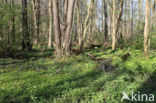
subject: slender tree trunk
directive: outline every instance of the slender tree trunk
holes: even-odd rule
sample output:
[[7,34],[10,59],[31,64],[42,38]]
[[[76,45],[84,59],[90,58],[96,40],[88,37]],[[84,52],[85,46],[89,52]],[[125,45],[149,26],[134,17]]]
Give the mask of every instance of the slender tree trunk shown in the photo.
[[37,15],[36,13],[37,17],[37,46],[39,46],[40,38],[40,0],[37,0]]
[[[10,30],[11,32],[10,28],[11,30],[10,23],[9,21],[7,27],[8,28],[7,32],[8,40],[8,49],[10,49]],[[9,5],[9,6],[11,10],[11,4],[10,6],[8,2],[9,1],[5,0],[5,2],[8,6]]]
[[146,58],[150,57],[149,56],[149,52],[148,54],[149,48],[149,41],[150,37],[149,39],[150,32],[149,28],[150,24],[149,25],[149,20],[150,16],[149,18],[150,12],[150,0],[146,0],[146,8],[145,21],[144,35],[144,53]]
[[154,0],[154,6],[153,4],[154,14],[154,28],[156,28],[156,0]]
[[127,5],[127,12],[128,10],[127,15],[128,13],[127,17],[128,15],[127,22],[127,38],[128,36],[127,40],[129,40],[131,37],[131,30],[130,32],[131,28],[130,23],[131,22],[130,17],[130,0],[128,0]]
[[131,0],[131,8],[132,16],[131,20],[132,18],[131,23],[131,41],[133,44],[133,34],[134,36],[133,31],[133,25],[134,17],[133,19],[134,15],[133,8],[134,10],[133,5],[133,0]]
[[[152,4],[153,5],[152,10],[152,24],[151,22],[152,27],[156,28],[156,0],[154,0]],[[151,0],[151,2],[152,2],[152,1]]]
[[48,48],[51,48],[52,46],[52,0],[49,0],[49,35],[48,44]]
[[22,0],[22,28],[23,38],[22,45],[22,49],[26,49],[27,50],[31,49],[30,42],[30,36],[28,28],[28,21],[27,8],[27,0]]
[[14,9],[14,0],[11,0],[11,6],[13,10],[12,13],[13,14],[12,19],[12,28],[11,32],[12,36],[12,48],[14,46],[15,42],[15,22]]
[[61,33],[62,33],[62,39],[61,37],[62,43],[63,43],[62,46],[65,47],[65,43],[66,42],[62,42],[65,41],[64,38],[65,40],[65,34],[67,26],[67,19],[68,5],[68,0],[64,0],[64,4],[63,7],[64,5],[63,10],[63,29]]
[[71,40],[70,42],[71,38],[70,35],[71,37],[71,31],[72,27],[73,19],[74,8],[75,0],[67,0],[69,1],[68,6],[67,19],[66,23],[67,21],[66,25],[67,23],[67,25],[65,33],[65,45],[64,50],[65,48],[65,54],[68,54],[69,52],[69,48],[70,44]]
[[142,32],[143,34],[142,29],[141,27],[143,22],[144,22],[143,19],[143,0],[139,0],[139,31],[138,29],[139,35],[139,42],[141,37],[142,37]]
[[[36,37],[35,38],[35,43],[38,47],[39,45],[39,36],[40,32],[39,28],[40,24],[40,0],[32,0],[33,11],[34,21],[35,31],[34,29],[35,32],[34,33]],[[36,40],[36,38],[37,38],[37,39]]]
[[54,26],[55,40],[55,41],[54,45],[56,49],[55,53],[57,54],[55,55],[60,55],[61,53],[61,49],[60,51],[61,47],[60,49],[61,45],[61,33],[60,24],[59,13],[58,4],[58,0],[52,0],[53,15],[54,23],[53,21]]
[[68,8],[68,0],[64,0],[64,21],[66,25],[67,16]]
[[33,34],[33,42],[36,46],[37,44],[37,38],[36,40],[37,32],[37,23],[36,10],[36,0],[31,0],[32,5],[33,9],[33,21],[34,19],[33,27],[34,25]]
[[80,11],[81,13],[80,9],[81,10],[79,7],[79,3],[78,1],[76,7],[77,7],[76,11],[77,9],[77,31],[78,39],[77,37],[78,43],[79,47],[81,45],[82,35],[82,22],[80,16]]
[[116,48],[116,0],[113,0],[113,28],[112,41],[112,50],[115,50]]
[[120,2],[120,9],[117,19],[116,18],[116,2],[117,1],[113,0],[113,28],[112,41],[112,50],[115,50],[116,49],[117,41],[117,32],[119,27],[119,23],[121,19],[123,10],[123,5],[124,1],[122,0]]
[[[0,23],[0,41],[4,40],[3,39],[3,26],[1,22]],[[3,14],[2,9],[0,15],[0,20],[4,19],[3,18]],[[0,1],[0,8],[2,8],[3,2],[4,1]]]
[[124,26],[123,24],[124,28],[124,35],[127,40],[128,35],[127,37],[127,0],[125,0],[124,7],[125,11],[124,9]]
[[109,1],[103,0],[104,6],[104,21],[105,19],[104,24],[104,30],[105,40],[105,44],[104,45],[107,49],[108,45],[108,40],[109,42],[108,33],[108,25],[107,16],[108,18],[107,13],[107,2]]
[[93,4],[93,0],[90,0],[89,6],[87,11],[87,15],[85,20],[84,27],[83,31],[82,38],[80,45],[80,51],[82,51],[84,43],[84,41],[86,38],[86,36],[87,28],[90,16],[90,12],[92,8]]

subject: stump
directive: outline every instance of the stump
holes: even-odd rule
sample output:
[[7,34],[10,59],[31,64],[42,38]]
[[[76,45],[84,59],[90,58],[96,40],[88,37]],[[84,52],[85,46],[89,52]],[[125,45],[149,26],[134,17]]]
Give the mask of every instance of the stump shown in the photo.
[[98,61],[99,67],[99,69],[106,72],[110,72],[110,71],[114,70],[114,68],[112,64],[112,59],[110,58],[103,58],[102,60]]

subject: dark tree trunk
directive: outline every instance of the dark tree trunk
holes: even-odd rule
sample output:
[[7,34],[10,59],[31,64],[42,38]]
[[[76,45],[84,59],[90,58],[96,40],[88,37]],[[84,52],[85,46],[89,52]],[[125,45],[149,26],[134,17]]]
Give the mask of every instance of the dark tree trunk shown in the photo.
[[[14,46],[15,42],[15,21],[14,10],[12,12],[13,16],[12,17],[12,28],[11,32],[12,36],[12,48]],[[11,3],[11,7],[14,9],[14,0],[12,0]]]
[[108,1],[104,0],[103,4],[104,2],[104,17],[105,19],[104,28],[105,42],[104,46],[107,48],[108,46],[108,40],[109,42],[108,33],[108,25],[107,16],[108,18],[107,13],[107,2]]
[[37,44],[39,47],[39,43],[40,39],[39,41],[40,28],[40,0],[37,0],[37,13],[36,11],[37,15],[36,13],[37,21]]
[[22,30],[23,36],[22,45],[22,49],[30,50],[31,48],[30,40],[30,36],[28,28],[28,20],[27,7],[27,0],[22,0]]

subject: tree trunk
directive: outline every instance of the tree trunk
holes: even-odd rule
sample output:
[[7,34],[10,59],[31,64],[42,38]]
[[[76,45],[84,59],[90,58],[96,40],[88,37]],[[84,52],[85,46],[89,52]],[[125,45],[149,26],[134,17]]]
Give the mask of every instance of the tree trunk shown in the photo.
[[127,40],[129,40],[131,37],[131,30],[130,32],[131,28],[130,23],[131,22],[130,17],[130,0],[128,0],[127,5],[127,17],[128,15],[127,22],[127,38],[128,36]]
[[107,13],[107,1],[105,0],[103,0],[104,6],[104,19],[105,17],[104,21],[105,19],[104,24],[104,30],[105,40],[105,44],[104,45],[106,49],[108,46],[109,39],[108,36],[108,25],[107,16],[108,18]]
[[37,46],[39,46],[40,39],[39,35],[40,37],[40,0],[37,0],[37,13],[36,11],[37,15],[36,13],[37,17]]
[[55,40],[54,47],[55,45],[56,52],[55,50],[56,55],[60,55],[61,53],[61,47],[60,49],[61,45],[61,33],[60,24],[59,13],[58,4],[58,0],[52,0],[53,15],[54,23],[53,21],[54,26]]
[[12,27],[11,31],[12,41],[12,48],[14,46],[15,42],[15,21],[14,8],[14,0],[9,1],[11,2],[11,8],[13,9],[12,14],[12,26],[11,29]]
[[77,35],[78,39],[77,37],[79,47],[81,45],[82,35],[82,22],[80,16],[80,11],[81,9],[79,7],[79,2],[75,3],[78,5],[76,5],[77,9],[76,7],[77,13]]
[[116,48],[116,0],[113,0],[113,28],[112,41],[112,50],[115,50]]
[[65,44],[64,42],[65,46],[64,48],[65,52],[64,50],[65,54],[68,54],[69,52],[70,41],[71,31],[73,20],[73,16],[74,8],[75,0],[67,0],[69,1],[68,6],[67,18],[66,22],[67,28],[66,26],[65,37],[65,42],[64,40]]
[[[152,27],[156,28],[156,18],[155,20],[156,16],[156,0],[154,0],[152,6],[153,4],[152,11],[152,24],[151,22]],[[151,0],[151,2],[152,2],[152,1]]]
[[30,36],[28,26],[28,21],[27,8],[27,0],[22,0],[22,28],[23,38],[22,45],[22,49],[26,49],[27,50],[31,49],[30,38]]
[[[33,11],[34,21],[34,25],[35,29],[34,32],[35,30],[34,35],[36,36],[35,39],[35,43],[38,47],[39,45],[39,37],[40,29],[39,31],[40,21],[40,0],[32,0]],[[36,38],[37,38],[37,39],[36,40]]]
[[146,9],[145,18],[145,22],[144,35],[144,53],[146,58],[150,57],[149,56],[148,49],[149,51],[149,42],[150,38],[149,37],[150,34],[149,25],[150,27],[149,22],[150,9],[149,5],[150,7],[150,0],[146,0]]
[[113,0],[113,28],[112,41],[112,50],[115,50],[116,49],[117,41],[117,32],[119,27],[119,23],[121,19],[123,10],[123,6],[124,0],[121,0],[120,3],[120,9],[117,19],[116,18],[116,2],[117,1]]
[[49,35],[48,44],[48,48],[51,48],[52,46],[52,0],[49,0]]
[[90,0],[89,6],[87,12],[87,14],[84,25],[82,37],[80,45],[80,51],[82,51],[84,43],[84,41],[86,38],[86,36],[87,28],[90,16],[90,12],[92,8],[93,4],[93,0]]
[[133,0],[131,0],[131,10],[132,14],[131,23],[131,43],[133,43],[133,20],[134,22],[133,17],[134,15],[133,8],[134,10],[133,5]]

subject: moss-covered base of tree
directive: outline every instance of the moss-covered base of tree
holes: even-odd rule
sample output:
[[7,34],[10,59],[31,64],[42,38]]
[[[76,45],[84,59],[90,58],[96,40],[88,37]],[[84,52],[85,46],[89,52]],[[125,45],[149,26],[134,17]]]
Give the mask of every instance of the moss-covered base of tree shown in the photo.
[[[156,95],[156,56],[156,52],[153,50],[150,51],[150,58],[145,60],[144,56],[143,51],[139,50],[130,49],[129,55],[125,60],[123,57],[128,51],[126,49],[113,51],[109,49],[96,49],[85,52],[79,56],[69,56],[68,58],[64,58],[60,60],[53,58],[52,50],[26,52],[26,54],[20,54],[22,58],[15,59],[7,58],[1,58],[0,61],[0,103],[46,103],[46,102],[51,103],[112,103],[121,103],[127,101],[121,101],[123,91],[127,92],[130,95],[132,91],[136,92],[140,91],[142,93],[152,93]],[[112,65],[114,69],[111,71],[106,72],[100,69],[98,63],[90,58],[87,54],[93,54],[97,58],[112,58]]]

